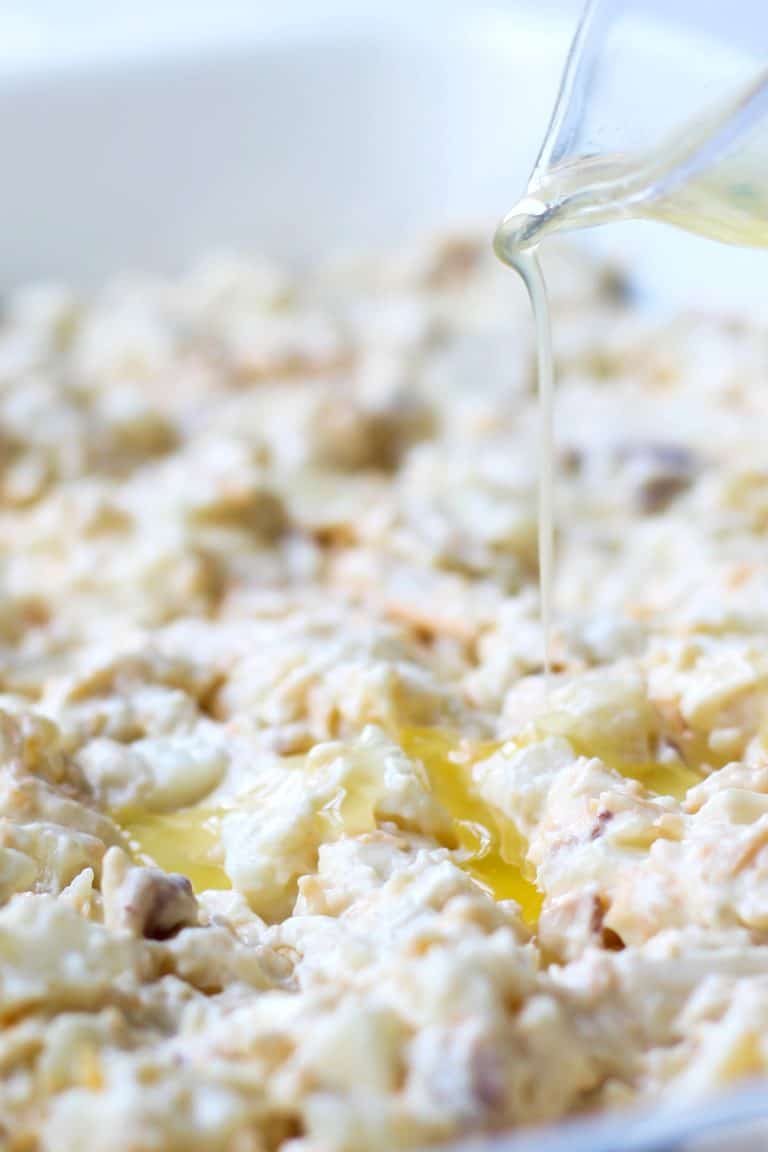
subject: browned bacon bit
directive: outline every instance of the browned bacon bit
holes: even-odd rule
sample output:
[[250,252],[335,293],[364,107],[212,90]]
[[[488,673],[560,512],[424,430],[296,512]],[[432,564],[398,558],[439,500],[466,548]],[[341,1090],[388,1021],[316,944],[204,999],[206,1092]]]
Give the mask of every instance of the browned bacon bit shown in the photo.
[[593,899],[590,927],[593,935],[599,937],[601,945],[606,951],[620,951],[624,949],[625,945],[619,934],[612,929],[604,926],[604,921],[609,905],[603,897],[595,895]]
[[596,840],[603,834],[605,827],[614,817],[614,813],[607,809],[601,809],[598,813],[595,823],[591,831],[591,840]]
[[592,910],[590,922],[590,929],[593,934],[597,935],[601,933],[603,926],[603,922],[606,910],[606,906],[605,902],[599,895],[595,894],[592,901]]
[[157,868],[132,866],[126,854],[114,847],[104,857],[102,884],[105,923],[111,928],[128,932],[134,936],[158,940],[168,939],[181,928],[198,924],[198,906],[190,881],[186,876],[174,873],[168,874]]
[[689,487],[696,475],[698,463],[692,452],[684,446],[675,443],[638,441],[620,445],[617,454],[620,462],[626,465],[636,477],[634,488],[634,497],[638,510],[645,514],[654,514],[664,511],[674,499]]
[[674,499],[681,494],[690,485],[690,477],[669,474],[649,476],[637,487],[636,496],[639,510],[647,514],[654,514],[665,510]]

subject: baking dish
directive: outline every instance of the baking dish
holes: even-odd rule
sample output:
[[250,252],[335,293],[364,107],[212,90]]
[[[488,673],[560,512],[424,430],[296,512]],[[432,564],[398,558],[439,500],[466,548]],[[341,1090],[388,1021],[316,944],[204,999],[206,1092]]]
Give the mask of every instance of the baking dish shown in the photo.
[[[538,145],[569,39],[570,23],[509,5],[440,4],[378,12],[349,6],[323,6],[322,14],[289,5],[215,48],[196,43],[177,50],[127,46],[117,61],[104,54],[49,61],[27,72],[7,66],[0,80],[0,124],[5,150],[0,269],[4,288],[38,276],[90,283],[122,269],[174,270],[210,247],[246,248],[302,262],[330,252],[381,247],[430,231],[496,219],[519,189]],[[638,284],[656,302],[711,300],[736,304],[755,302],[762,266],[759,255],[712,248],[698,241],[645,227],[641,260],[632,229],[603,238],[601,243],[635,255]],[[505,1149],[667,1149],[690,1146],[702,1127],[762,1112],[762,1091],[756,1089],[692,1114],[605,1120],[552,1133],[499,1138],[483,1146]],[[715,67],[715,57],[672,52],[677,68]],[[729,1134],[719,1146],[737,1147]]]

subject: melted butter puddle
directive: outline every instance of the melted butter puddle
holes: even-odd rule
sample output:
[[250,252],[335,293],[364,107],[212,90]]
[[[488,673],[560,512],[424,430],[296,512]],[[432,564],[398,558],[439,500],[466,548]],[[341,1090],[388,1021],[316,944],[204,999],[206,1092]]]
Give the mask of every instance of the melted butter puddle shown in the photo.
[[115,818],[128,838],[135,863],[156,865],[165,871],[180,873],[188,877],[196,894],[208,889],[225,890],[233,887],[223,868],[214,861],[220,853],[220,820],[224,810],[198,805],[169,813],[135,812],[120,813]]
[[[514,742],[470,742],[449,729],[407,728],[400,731],[397,740],[407,756],[424,764],[433,793],[452,818],[460,866],[496,900],[515,899],[528,925],[536,925],[543,901],[526,858],[527,845],[515,826],[479,796],[472,782],[471,767],[506,746],[516,748],[554,733],[534,726]],[[218,860],[221,856],[220,819],[233,806],[215,807],[204,803],[172,812],[121,811],[114,818],[126,834],[135,862],[188,876],[195,892],[231,889],[230,879]],[[606,766],[642,784],[648,791],[682,800],[688,789],[703,778],[698,772],[679,761],[630,761],[615,757],[614,750],[584,747],[571,739],[576,755],[598,756]],[[375,828],[371,798],[362,787],[360,796],[344,792],[330,807],[328,816],[338,815],[348,836]]]
[[668,796],[680,801],[684,800],[688,789],[701,782],[703,776],[694,769],[679,761],[662,762],[657,760],[639,763],[624,763],[605,760],[606,766],[613,768],[625,777],[639,781],[648,791],[664,796]]
[[499,816],[474,790],[470,771],[472,764],[491,755],[503,745],[496,742],[469,743],[445,729],[404,729],[399,735],[399,744],[410,758],[420,760],[425,767],[434,795],[452,817],[461,857],[460,864],[476,882],[498,900],[511,899],[517,902],[527,923],[534,926],[537,921],[544,898],[533,881],[532,869],[525,860],[526,845],[511,822],[500,820]]
[[616,772],[625,778],[637,781],[649,792],[661,796],[667,796],[679,801],[684,800],[688,789],[701,782],[705,774],[675,755],[661,759],[646,755],[649,749],[635,748],[635,755],[620,753],[615,741],[600,738],[582,739],[568,726],[564,726],[558,713],[554,712],[544,716],[534,723],[522,739],[523,744],[553,736],[562,736],[567,740],[576,755],[586,758],[598,758],[605,767]]
[[[525,863],[525,844],[511,823],[501,824],[498,817],[473,789],[470,771],[472,764],[496,751],[502,745],[491,742],[471,744],[448,730],[410,728],[399,733],[398,741],[406,755],[423,763],[434,794],[452,818],[460,864],[476,882],[498,900],[513,899],[519,904],[526,922],[536,924],[543,898],[534,884],[529,866]],[[226,809],[202,804],[168,813],[129,811],[117,813],[115,818],[127,836],[135,862],[186,875],[197,893],[210,889],[231,889],[231,881],[222,867],[215,862],[220,853],[220,821]],[[349,834],[375,827],[369,797],[344,794],[330,808],[338,811]],[[363,808],[372,819],[360,819]]]
[[[459,849],[463,854],[462,867],[497,900],[513,899],[520,905],[523,917],[529,925],[536,926],[544,898],[535,883],[533,869],[526,859],[527,844],[514,825],[479,796],[473,786],[470,767],[505,747],[517,748],[552,734],[532,725],[530,730],[515,741],[470,743],[454,733],[440,729],[406,729],[399,734],[399,743],[408,756],[423,762],[436,798],[452,816]],[[681,761],[638,761],[617,757],[614,750],[582,748],[572,741],[575,754],[589,757],[598,756],[606,766],[626,778],[636,780],[649,792],[683,801],[689,788],[701,781],[702,775]]]

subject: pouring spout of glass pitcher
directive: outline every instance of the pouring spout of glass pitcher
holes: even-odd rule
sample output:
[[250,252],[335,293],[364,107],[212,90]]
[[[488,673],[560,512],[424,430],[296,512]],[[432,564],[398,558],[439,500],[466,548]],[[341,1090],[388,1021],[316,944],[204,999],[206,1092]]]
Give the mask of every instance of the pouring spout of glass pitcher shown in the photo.
[[496,255],[505,264],[517,267],[517,253],[535,248],[547,235],[565,228],[580,229],[632,214],[632,206],[637,194],[627,179],[610,180],[604,185],[588,185],[586,189],[569,189],[565,180],[552,179],[550,188],[547,182],[530,189],[504,217],[496,229],[493,244]]
[[588,0],[573,42],[549,127],[524,195],[498,227],[493,247],[502,261],[517,267],[516,253],[531,249],[552,232],[586,228],[628,218],[655,219],[726,242],[768,247],[768,69],[764,61],[768,37],[768,4],[755,5],[753,0],[730,0],[732,24],[753,30],[751,49],[723,52],[721,65],[710,70],[705,86],[683,85],[673,103],[658,100],[654,76],[674,74],[678,51],[705,52],[708,41],[688,32],[664,30],[647,17],[652,0]]
[[502,220],[496,230],[493,243],[495,253],[500,260],[508,265],[516,266],[516,253],[536,247],[545,233],[549,230],[547,226],[558,213],[559,205],[549,204],[531,195],[522,198]]

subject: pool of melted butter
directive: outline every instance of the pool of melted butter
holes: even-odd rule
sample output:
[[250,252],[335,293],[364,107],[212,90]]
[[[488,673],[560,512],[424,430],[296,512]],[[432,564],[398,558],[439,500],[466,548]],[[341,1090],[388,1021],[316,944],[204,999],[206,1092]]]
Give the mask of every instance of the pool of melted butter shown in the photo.
[[451,731],[411,728],[399,733],[399,742],[408,757],[423,762],[435,797],[451,815],[458,845],[457,858],[462,868],[497,900],[512,899],[519,904],[524,918],[530,925],[537,922],[543,898],[536,886],[532,870],[525,860],[526,844],[512,823],[501,818],[479,795],[473,786],[471,769],[473,764],[488,757],[502,747],[500,743],[467,741]]
[[671,761],[665,762],[649,760],[627,764],[606,762],[608,767],[613,767],[624,776],[638,781],[650,792],[664,796],[669,796],[679,801],[684,799],[689,788],[701,782],[703,775],[680,761]]
[[186,875],[197,893],[210,889],[225,890],[231,888],[231,883],[221,864],[216,861],[221,855],[219,827],[223,809],[201,804],[167,813],[156,813],[144,811],[125,811],[115,814],[115,818],[126,834],[137,863],[154,864],[166,871]]
[[[468,740],[452,730],[436,728],[405,728],[397,734],[398,742],[408,757],[422,762],[434,794],[453,819],[456,863],[497,900],[512,899],[519,904],[526,923],[536,925],[544,897],[536,885],[534,871],[526,859],[527,844],[512,823],[486,803],[474,788],[471,766],[507,746],[512,754],[526,739],[506,743]],[[137,863],[154,863],[166,871],[182,873],[189,878],[195,891],[232,888],[221,862],[220,822],[228,808],[204,803],[172,812],[122,811],[114,816],[125,832]],[[700,774],[680,761],[622,760],[605,748],[601,760],[624,776],[638,781],[651,792],[682,799],[690,787],[701,780]],[[573,748],[578,755],[600,755],[599,749]],[[345,797],[342,803],[354,806],[355,797]],[[533,731],[528,738],[541,738],[544,733]]]
[[[597,758],[608,768],[626,778],[638,781],[648,792],[661,796],[668,796],[680,801],[684,799],[688,790],[702,781],[703,773],[673,753],[653,757],[648,748],[635,748],[631,753],[620,749],[613,740],[596,738],[584,742],[571,732],[567,732],[567,738],[576,755],[586,758]],[[538,740],[558,733],[557,726],[549,727],[547,717],[535,730]]]

